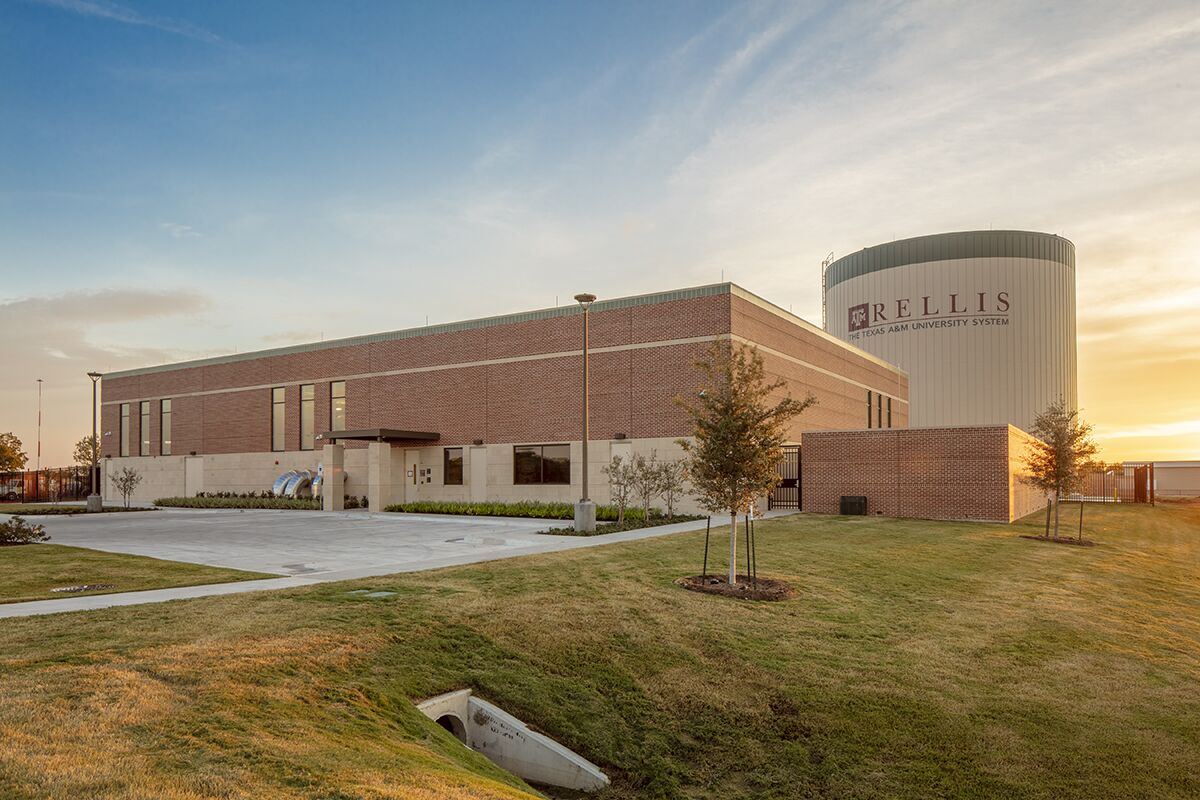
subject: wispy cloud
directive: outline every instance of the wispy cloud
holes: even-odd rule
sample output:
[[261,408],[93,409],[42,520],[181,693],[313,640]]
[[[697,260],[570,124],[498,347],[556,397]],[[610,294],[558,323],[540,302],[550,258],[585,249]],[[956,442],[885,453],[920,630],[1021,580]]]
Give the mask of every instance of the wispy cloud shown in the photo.
[[207,43],[226,46],[230,44],[227,40],[204,28],[184,20],[162,17],[148,17],[129,7],[105,0],[28,0],[36,4],[60,9],[84,16],[92,17],[129,25],[148,27]]
[[200,238],[201,234],[189,225],[171,222],[164,222],[159,224],[159,228],[175,239]]
[[1104,438],[1111,439],[1138,438],[1176,437],[1196,434],[1200,434],[1200,419],[1196,419],[1158,424],[1154,424],[1103,433]]

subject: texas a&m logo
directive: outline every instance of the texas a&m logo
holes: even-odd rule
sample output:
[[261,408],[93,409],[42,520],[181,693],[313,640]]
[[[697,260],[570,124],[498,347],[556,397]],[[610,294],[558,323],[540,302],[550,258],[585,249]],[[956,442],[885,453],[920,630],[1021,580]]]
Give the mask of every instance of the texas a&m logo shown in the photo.
[[849,308],[849,331],[852,332],[869,327],[869,317],[868,304],[864,303]]

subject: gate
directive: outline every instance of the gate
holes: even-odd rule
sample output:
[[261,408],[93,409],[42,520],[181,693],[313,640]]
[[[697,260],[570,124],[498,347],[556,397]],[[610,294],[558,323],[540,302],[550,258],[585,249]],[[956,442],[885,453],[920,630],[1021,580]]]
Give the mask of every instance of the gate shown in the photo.
[[1089,472],[1083,478],[1081,489],[1061,498],[1073,502],[1130,503],[1155,503],[1155,487],[1154,468],[1152,463],[1133,464],[1127,463]]
[[791,509],[802,510],[801,481],[801,447],[797,445],[788,445],[783,447],[783,456],[776,466],[776,470],[780,478],[780,482],[768,497],[768,509]]

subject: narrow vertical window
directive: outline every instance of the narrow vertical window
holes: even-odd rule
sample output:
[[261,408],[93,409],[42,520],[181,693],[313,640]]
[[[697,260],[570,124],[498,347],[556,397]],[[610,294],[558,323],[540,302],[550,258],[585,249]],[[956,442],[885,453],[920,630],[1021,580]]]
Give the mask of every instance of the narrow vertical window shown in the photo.
[[170,399],[163,399],[160,403],[160,455],[171,455],[172,450],[171,447],[172,443],[171,424],[172,402]]
[[882,428],[883,426],[883,396],[881,393],[877,395],[877,427]]
[[119,439],[119,454],[122,458],[129,456],[130,448],[130,415],[131,411],[129,403],[121,403],[120,408]]
[[285,387],[272,388],[271,423],[271,447],[272,451],[285,451]]
[[150,425],[151,411],[151,405],[150,401],[141,401],[139,410],[140,412],[140,423],[139,427],[140,441],[140,445],[139,452],[140,456],[149,456],[151,452]]
[[888,397],[887,400],[887,426],[890,430],[892,427],[892,398]]
[[463,448],[444,448],[444,460],[443,485],[463,485]]
[[330,431],[346,431],[346,381],[335,381],[330,383]]
[[872,394],[872,390],[867,390],[867,424],[868,428],[872,428],[872,419],[873,411]]
[[315,384],[305,384],[300,386],[300,450],[313,450],[315,445],[314,427],[315,415]]

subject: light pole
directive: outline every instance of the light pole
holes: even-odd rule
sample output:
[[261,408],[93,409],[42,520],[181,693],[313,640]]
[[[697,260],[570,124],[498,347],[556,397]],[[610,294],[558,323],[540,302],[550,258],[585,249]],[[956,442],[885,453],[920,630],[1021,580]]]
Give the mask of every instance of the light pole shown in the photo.
[[97,433],[97,382],[101,375],[97,372],[87,372],[88,377],[92,379],[92,436],[89,447],[91,456],[90,477],[91,492],[87,500],[87,512],[97,512],[102,511],[102,500],[98,492],[97,471],[98,442]]
[[581,293],[573,297],[583,309],[582,386],[582,469],[581,473],[582,483],[582,496],[575,508],[575,532],[587,533],[594,532],[596,512],[595,505],[589,498],[588,464],[589,413],[589,388],[588,317],[589,307],[596,299],[595,295],[588,293]]

